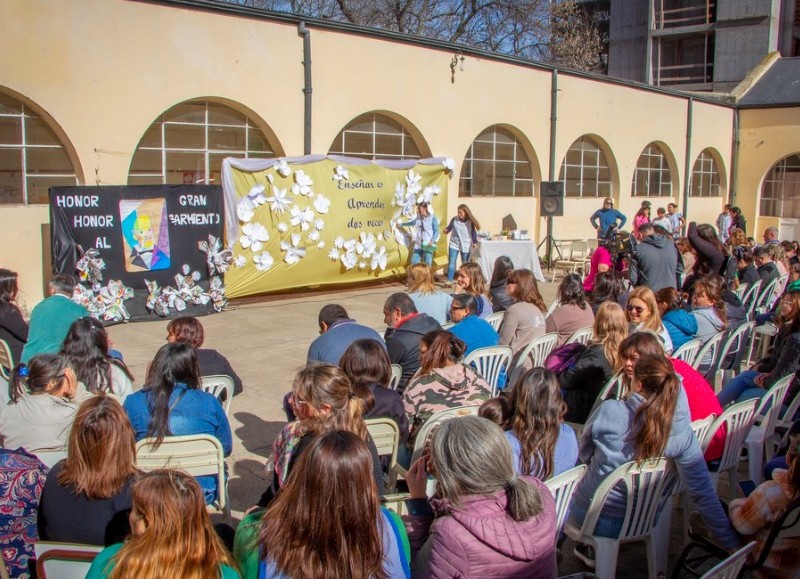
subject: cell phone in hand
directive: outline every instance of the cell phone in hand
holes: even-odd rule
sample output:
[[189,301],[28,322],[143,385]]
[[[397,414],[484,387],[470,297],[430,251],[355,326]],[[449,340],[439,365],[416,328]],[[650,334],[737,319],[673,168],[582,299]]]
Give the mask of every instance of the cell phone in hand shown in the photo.
[[746,480],[738,482],[739,486],[745,497],[749,497],[750,494],[755,490],[756,486],[755,482],[751,480]]

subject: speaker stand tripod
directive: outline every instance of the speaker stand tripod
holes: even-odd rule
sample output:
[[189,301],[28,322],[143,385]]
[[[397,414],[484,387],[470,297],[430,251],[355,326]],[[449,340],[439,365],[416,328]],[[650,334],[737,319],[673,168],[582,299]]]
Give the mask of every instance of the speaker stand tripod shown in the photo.
[[557,244],[552,234],[553,228],[552,216],[547,216],[547,233],[544,239],[540,243],[537,248],[537,253],[541,249],[542,245],[546,244],[547,270],[551,271],[553,264],[553,248],[557,252],[559,261],[564,259]]

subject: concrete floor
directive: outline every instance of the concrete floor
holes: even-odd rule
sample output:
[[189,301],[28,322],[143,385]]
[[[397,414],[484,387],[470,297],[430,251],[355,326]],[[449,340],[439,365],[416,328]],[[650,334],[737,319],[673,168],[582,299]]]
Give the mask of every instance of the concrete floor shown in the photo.
[[[320,308],[327,303],[339,303],[360,323],[374,328],[382,333],[384,329],[382,307],[387,295],[405,289],[400,283],[390,283],[372,287],[311,294],[230,305],[222,314],[206,316],[201,319],[205,330],[205,347],[216,349],[225,355],[243,380],[245,392],[233,399],[229,417],[234,437],[233,451],[227,462],[230,470],[229,493],[236,525],[244,511],[254,504],[267,484],[264,463],[270,452],[273,440],[286,421],[281,406],[282,397],[290,388],[295,373],[305,362],[308,345],[318,334],[317,315]],[[147,365],[157,351],[165,342],[167,320],[115,325],[108,330],[116,348],[122,351],[139,388],[143,382]],[[624,574],[630,579],[647,576],[647,561],[643,542],[624,546],[620,553],[618,575]],[[588,570],[572,554],[573,544],[568,539],[563,546],[564,558],[559,567],[560,575]],[[682,547],[681,531],[674,523],[670,551],[670,563],[674,562]],[[540,288],[547,305],[554,301],[557,284],[541,283]],[[680,512],[676,512],[672,522],[680,522]]]

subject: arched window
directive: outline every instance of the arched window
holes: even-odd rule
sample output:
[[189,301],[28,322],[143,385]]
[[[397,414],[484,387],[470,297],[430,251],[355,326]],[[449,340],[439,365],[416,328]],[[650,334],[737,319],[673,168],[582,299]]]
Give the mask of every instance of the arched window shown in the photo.
[[659,145],[651,142],[643,151],[638,159],[632,185],[632,196],[649,197],[653,196],[672,197],[672,183],[669,166],[666,156]]
[[139,142],[130,166],[128,184],[220,184],[221,164],[225,157],[240,157],[251,158],[275,156],[274,148],[266,136],[247,115],[221,103],[196,100],[178,104],[165,112],[150,126]]
[[9,95],[0,93],[0,203],[9,204],[48,204],[48,189],[52,186],[78,185],[78,181],[74,167],[64,146],[59,138],[42,117],[38,115],[25,103]]
[[581,137],[572,144],[562,162],[559,180],[564,183],[566,197],[604,197],[612,195],[611,173],[604,153],[590,137]]
[[764,181],[762,188],[760,206],[760,215],[787,218],[800,218],[800,154],[794,154],[779,161],[768,173]]
[[704,149],[697,158],[692,169],[690,189],[689,195],[695,197],[717,197],[721,196],[720,183],[720,177],[716,162],[709,149]]
[[329,154],[372,159],[417,159],[421,157],[420,147],[402,123],[386,115],[378,113],[367,113],[357,117],[345,126],[335,138],[329,149]]
[[459,196],[465,197],[496,196],[533,196],[533,179],[531,163],[520,141],[510,130],[497,126],[492,126],[481,133],[472,143],[466,153],[459,181]]

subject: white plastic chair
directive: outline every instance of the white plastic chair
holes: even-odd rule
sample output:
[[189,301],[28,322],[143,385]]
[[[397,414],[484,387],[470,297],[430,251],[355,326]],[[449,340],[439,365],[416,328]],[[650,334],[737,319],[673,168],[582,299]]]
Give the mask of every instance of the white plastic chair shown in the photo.
[[[746,349],[751,337],[751,333],[755,327],[755,321],[750,321],[742,324],[726,333],[716,354],[714,362],[708,372],[709,380],[716,393],[727,383],[727,377],[740,373],[742,356],[738,355]],[[731,352],[736,353],[733,362],[733,367],[729,370],[722,367],[725,365],[725,360]]]
[[[690,426],[698,442],[704,454],[710,443],[711,439],[709,435],[714,422],[717,417],[713,413],[703,419],[699,419],[692,422]],[[675,495],[675,505],[681,504],[683,516],[683,533],[686,541],[688,539],[688,534],[690,514],[692,510],[692,502],[688,495],[685,493],[682,481],[678,480],[673,491]]]
[[673,352],[672,358],[681,360],[692,366],[696,359],[698,352],[702,345],[702,341],[698,338],[694,338],[683,344],[683,345]]
[[588,345],[591,340],[593,336],[593,326],[586,326],[588,327],[581,328],[577,330],[566,340],[565,344],[578,343]]
[[400,435],[399,428],[395,421],[389,418],[373,418],[365,420],[367,427],[369,433],[377,450],[378,456],[388,456],[389,460],[386,489],[387,493],[393,493],[396,489],[396,485],[397,475],[400,474],[397,461],[398,447],[400,439]]
[[582,240],[575,240],[570,243],[569,250],[569,259],[557,260],[554,264],[551,282],[554,282],[557,271],[560,269],[564,270],[564,276],[568,273],[576,273],[580,270],[582,273],[585,267],[585,262],[589,254],[589,247],[587,242]]
[[509,384],[513,384],[523,369],[524,371],[526,360],[531,359],[531,367],[542,367],[546,358],[555,347],[558,341],[558,332],[550,332],[533,339],[519,354],[514,365],[509,372]]
[[391,378],[389,383],[388,388],[392,390],[396,390],[402,375],[402,366],[398,364],[391,364]]
[[231,522],[231,513],[225,477],[225,466],[223,449],[219,440],[213,436],[206,434],[174,436],[165,437],[160,445],[155,449],[155,438],[145,438],[136,443],[136,462],[139,469],[146,472],[161,469],[174,469],[181,470],[194,477],[203,476],[217,476],[217,498],[215,507],[224,513],[227,523]]
[[0,339],[0,377],[4,379],[7,383],[10,379],[10,375],[9,372],[14,366],[13,358],[9,346],[5,340]]
[[718,351],[725,334],[724,332],[720,332],[708,339],[699,351],[696,356],[693,364],[691,364],[694,369],[700,371],[701,366],[705,357],[708,354],[710,358],[710,363],[706,370],[707,372],[712,367],[713,367],[716,360],[716,355]]
[[779,449],[788,442],[788,434],[793,422],[793,418],[800,408],[800,390],[789,404],[785,412],[780,416],[776,422],[775,430],[773,436],[773,448]]
[[424,451],[425,445],[434,428],[444,422],[450,419],[466,416],[477,416],[480,405],[467,405],[446,409],[432,414],[422,425],[419,429],[414,440],[414,446],[412,454],[411,464],[421,457]]
[[[667,542],[656,540],[655,526],[657,513],[661,510],[669,495],[665,492],[668,479],[667,460],[662,458],[643,462],[640,466],[634,461],[623,464],[607,476],[594,493],[583,524],[580,528],[570,520],[564,525],[564,531],[573,541],[587,543],[593,546],[595,550],[596,575],[601,579],[611,579],[615,577],[620,543],[645,540],[647,549],[649,573],[651,578],[655,578],[659,572],[666,573],[667,549]],[[626,507],[619,538],[602,537],[594,535],[596,524],[607,499],[612,490],[619,483],[624,489]]]
[[[233,396],[234,388],[234,383],[232,378],[226,375],[209,375],[200,377],[200,389],[213,395],[218,399],[223,406],[226,416],[228,415]],[[223,402],[222,398],[223,391],[225,394]]]
[[501,325],[505,315],[505,311],[498,311],[500,312],[495,312],[486,317],[485,321],[491,325],[495,331],[499,331]]
[[755,548],[758,543],[752,541],[735,552],[702,575],[700,579],[734,579],[738,578],[748,556]]
[[567,516],[574,492],[579,482],[584,475],[587,469],[587,465],[580,465],[564,472],[544,482],[547,486],[554,498],[556,507],[556,538],[560,535],[562,529]]
[[499,345],[475,349],[465,357],[463,363],[466,365],[472,365],[491,387],[491,397],[497,396],[499,378],[503,369],[506,369],[507,376],[512,355],[512,351],[511,346]]
[[708,470],[715,490],[718,485],[719,478],[722,473],[727,472],[729,477],[729,487],[733,495],[737,494],[737,470],[745,439],[754,420],[756,407],[758,400],[752,399],[728,407],[715,421],[710,430],[708,436],[712,438],[724,424],[727,428],[724,447],[722,456],[716,469]]
[[745,296],[747,291],[750,286],[748,283],[741,283],[733,292],[739,299],[743,301],[744,297]]
[[746,311],[748,319],[752,320],[754,316],[755,306],[757,300],[763,283],[763,281],[759,279],[748,288],[741,299]]
[[40,541],[34,544],[34,549],[37,560],[36,564],[37,574],[40,579],[84,579],[95,557],[103,550],[102,546],[68,543]]
[[763,463],[772,459],[776,450],[773,439],[777,421],[790,384],[796,375],[792,373],[777,381],[764,395],[760,400],[756,412],[756,418],[745,439],[745,446],[748,452],[749,479],[758,484],[763,480]]

